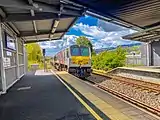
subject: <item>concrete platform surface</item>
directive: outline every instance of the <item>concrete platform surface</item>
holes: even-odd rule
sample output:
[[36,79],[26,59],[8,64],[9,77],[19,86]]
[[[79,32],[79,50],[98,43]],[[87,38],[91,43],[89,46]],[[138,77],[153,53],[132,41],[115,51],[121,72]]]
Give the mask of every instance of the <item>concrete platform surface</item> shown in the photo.
[[87,99],[100,110],[107,116],[111,119],[114,120],[159,120],[159,118],[145,111],[144,110],[137,107],[122,100],[112,95],[111,94],[99,89],[98,88],[93,86],[86,82],[75,77],[76,76],[71,75],[66,72],[62,71],[63,72],[56,72],[62,79],[73,87],[78,91]]
[[0,120],[82,120],[80,119],[87,120],[95,120],[95,119],[85,107],[73,96],[70,92],[51,72],[45,73],[42,71],[38,71],[37,70],[36,75],[32,74],[26,75],[17,83],[9,90],[7,94],[0,96]]
[[160,73],[160,68],[157,68],[157,69],[153,67],[149,67],[145,66],[147,67],[117,67],[119,68],[131,70],[143,71],[150,72]]
[[116,71],[115,69],[115,73],[113,70],[113,74],[117,74],[119,76],[130,78],[136,79],[139,80],[153,83],[158,84],[160,84],[160,69],[156,69],[155,67],[155,69],[152,67],[118,67]]

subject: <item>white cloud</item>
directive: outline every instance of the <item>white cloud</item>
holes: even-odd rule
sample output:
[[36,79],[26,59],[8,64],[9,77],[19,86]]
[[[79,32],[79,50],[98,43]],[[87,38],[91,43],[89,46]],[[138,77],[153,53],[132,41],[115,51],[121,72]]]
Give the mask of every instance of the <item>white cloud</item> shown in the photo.
[[79,30],[86,35],[94,37],[95,39],[104,38],[106,36],[106,32],[104,31],[100,28],[96,26],[91,26],[81,23],[79,23],[75,25],[74,24],[73,29]]
[[109,32],[104,30],[101,26],[91,26],[81,23],[79,23],[75,25],[74,24],[73,29],[78,30],[79,30],[84,34],[91,37],[93,39],[97,39],[97,41],[93,43],[94,49],[104,48],[109,47],[115,47],[119,45],[123,45],[129,43],[131,43],[131,41],[124,40],[123,41],[122,36],[133,33],[134,32],[136,31],[128,29],[125,28],[124,30],[124,28],[120,30],[114,31],[109,31]]
[[[111,26],[107,23],[108,24],[104,24],[104,23],[97,26],[90,26],[82,23],[78,23],[71,28],[78,31],[80,31],[84,34],[81,35],[84,35],[92,42],[94,49],[99,49],[103,48],[116,47],[120,45],[123,45],[135,43],[135,41],[124,40],[123,41],[122,36],[133,33],[135,31],[128,29],[119,27],[115,30],[108,28],[113,26],[112,24]],[[57,40],[44,42],[39,43],[42,48],[48,48],[49,50],[49,54],[52,55],[53,55],[59,51],[71,45],[75,44],[75,41],[78,36],[74,35],[64,35],[64,36],[61,40]],[[89,16],[84,16],[87,17]],[[108,26],[105,26],[106,25]]]
[[64,37],[62,39],[58,40],[49,41],[41,42],[39,43],[41,47],[41,48],[46,49],[48,49],[48,54],[51,56],[63,49],[71,45],[75,44],[75,39],[79,36],[73,35],[64,35]]

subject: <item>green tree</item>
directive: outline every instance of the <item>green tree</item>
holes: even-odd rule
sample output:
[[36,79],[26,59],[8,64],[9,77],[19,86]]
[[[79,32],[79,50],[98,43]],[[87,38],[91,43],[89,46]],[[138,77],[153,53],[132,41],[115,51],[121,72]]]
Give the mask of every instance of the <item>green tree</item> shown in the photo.
[[90,47],[92,53],[93,51],[93,46],[91,42],[88,38],[84,36],[81,36],[76,39],[76,44],[79,45],[83,45],[87,47]]
[[102,52],[99,54],[92,57],[92,67],[96,69],[107,70],[112,69],[118,67],[124,66],[125,64],[126,54],[126,50],[121,48],[122,47],[118,47],[116,50],[110,51],[106,51]]
[[35,43],[30,43],[32,44],[26,44],[25,47],[27,52],[28,62],[28,69],[30,69],[32,64],[38,63],[40,68],[44,67],[43,66],[42,57],[43,59],[42,55],[42,51],[39,44]]
[[28,60],[31,61],[33,61],[40,62],[42,57],[42,52],[39,44],[35,43],[30,43],[32,44],[28,44],[25,46],[27,51],[28,56]]

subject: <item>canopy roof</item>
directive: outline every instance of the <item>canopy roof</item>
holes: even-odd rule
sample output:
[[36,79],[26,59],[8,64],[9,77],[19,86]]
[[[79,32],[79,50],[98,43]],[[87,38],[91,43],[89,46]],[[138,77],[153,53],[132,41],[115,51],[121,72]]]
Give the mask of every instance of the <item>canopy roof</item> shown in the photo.
[[[147,37],[147,40],[142,40],[145,41],[149,40],[148,36],[150,31],[154,32],[154,36],[159,37],[159,30],[157,31],[158,26],[158,30],[160,26],[160,0],[0,0],[0,14],[2,17],[2,21],[14,29],[18,36],[24,39],[26,43],[40,41],[60,39],[76,21],[78,17],[82,16],[85,13],[105,20],[122,26],[140,31],[144,30],[143,34]],[[136,39],[132,37],[124,37],[124,38],[136,40],[141,40],[141,38],[138,39],[139,33],[138,33]],[[152,28],[156,27],[156,31]],[[134,37],[136,36],[134,33]]]
[[110,22],[126,27],[132,29],[138,30],[139,32],[135,34],[129,35],[122,38],[127,39],[128,39],[140,41],[147,42],[160,38],[160,0],[68,0],[77,3],[84,6],[88,8],[87,14],[95,16]]
[[0,3],[0,11],[1,21],[5,23],[7,26],[11,27],[18,36],[23,38],[25,42],[26,43],[37,42],[51,40],[61,39],[63,36],[75,22],[78,18],[78,17],[82,16],[84,12],[84,8],[77,5],[75,5],[63,2],[60,2],[60,0],[1,0]]
[[123,39],[128,39],[137,41],[146,42],[159,41],[160,39],[160,26],[156,26],[158,27],[155,27],[151,29],[143,30],[139,32],[134,33],[123,37]]
[[87,13],[91,14],[91,12],[93,12],[97,14],[99,17],[100,15],[107,18],[105,19],[108,20],[108,21],[122,25],[126,27],[139,30],[146,29],[159,25],[160,25],[160,0],[63,0],[66,1],[71,1],[87,7],[89,12]]

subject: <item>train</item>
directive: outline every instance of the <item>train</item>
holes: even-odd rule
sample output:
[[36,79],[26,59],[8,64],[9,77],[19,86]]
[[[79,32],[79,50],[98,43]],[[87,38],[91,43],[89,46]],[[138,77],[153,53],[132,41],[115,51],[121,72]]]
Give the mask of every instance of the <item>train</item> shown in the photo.
[[67,72],[75,75],[79,77],[84,78],[90,76],[92,71],[91,66],[91,52],[90,48],[85,46],[79,45],[72,45],[62,50],[56,54],[53,58],[53,65],[57,70],[62,71],[67,71]]

